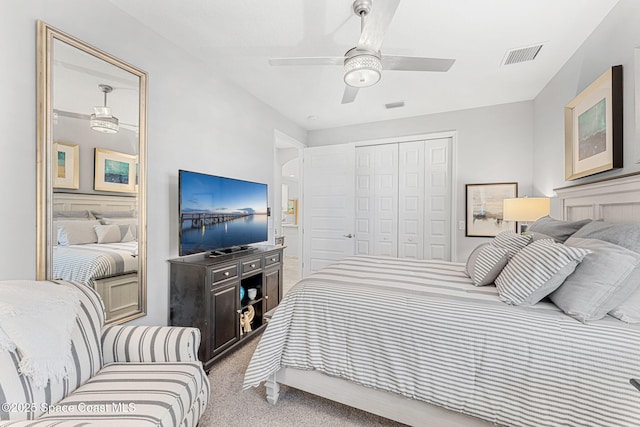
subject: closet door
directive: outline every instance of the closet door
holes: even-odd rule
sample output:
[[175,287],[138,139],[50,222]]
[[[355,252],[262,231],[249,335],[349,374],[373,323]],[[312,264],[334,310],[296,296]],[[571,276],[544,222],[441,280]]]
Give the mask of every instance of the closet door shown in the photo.
[[398,203],[398,257],[402,258],[423,259],[424,255],[424,218],[425,180],[425,141],[399,143],[399,180]]
[[451,138],[445,138],[425,141],[425,212],[424,237],[424,259],[451,260],[451,192],[452,188],[451,165]]
[[381,145],[360,147],[356,147],[356,254],[388,256],[396,257],[398,253],[397,247],[398,241],[398,144]]

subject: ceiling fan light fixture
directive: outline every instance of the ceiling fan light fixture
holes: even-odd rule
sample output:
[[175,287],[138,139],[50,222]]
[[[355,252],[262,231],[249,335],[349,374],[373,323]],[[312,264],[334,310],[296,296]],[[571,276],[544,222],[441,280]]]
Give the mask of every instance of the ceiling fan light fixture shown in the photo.
[[90,117],[90,126],[92,130],[104,133],[113,134],[119,132],[119,121],[111,112],[111,108],[107,107],[107,94],[114,90],[110,85],[98,84],[99,88],[104,94],[104,106],[98,106],[94,107],[94,112]]
[[380,80],[382,67],[380,58],[374,55],[368,54],[362,54],[347,58],[344,63],[344,81],[347,85],[360,88],[374,85]]

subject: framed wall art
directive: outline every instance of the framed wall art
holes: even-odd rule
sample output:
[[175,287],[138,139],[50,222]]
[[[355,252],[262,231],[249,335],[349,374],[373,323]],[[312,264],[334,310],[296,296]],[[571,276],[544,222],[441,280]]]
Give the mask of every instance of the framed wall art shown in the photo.
[[623,158],[622,123],[623,119],[622,86],[622,65],[612,67],[597,79],[564,107],[565,131],[565,180],[572,180],[609,170],[623,166]]
[[79,189],[79,145],[61,142],[54,142],[52,148],[53,151],[52,156],[53,163],[52,167],[53,183],[53,188],[75,189]]
[[94,190],[104,191],[136,193],[136,167],[138,160],[138,156],[97,148],[95,150],[95,165]]
[[516,232],[516,221],[503,221],[503,203],[504,199],[517,197],[518,191],[518,184],[514,182],[509,183],[466,184],[466,236],[471,237],[493,237],[504,231],[511,231]]

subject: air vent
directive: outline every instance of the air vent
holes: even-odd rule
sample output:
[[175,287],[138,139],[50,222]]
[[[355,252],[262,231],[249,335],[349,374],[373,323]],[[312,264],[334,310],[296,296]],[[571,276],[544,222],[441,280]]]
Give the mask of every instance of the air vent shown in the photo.
[[537,55],[540,51],[543,46],[542,44],[536,44],[536,45],[520,48],[509,50],[505,55],[502,65],[509,65],[524,62],[531,61],[535,59]]
[[397,102],[389,103],[385,104],[385,108],[388,109],[399,108],[404,107],[405,104],[404,101],[401,101]]

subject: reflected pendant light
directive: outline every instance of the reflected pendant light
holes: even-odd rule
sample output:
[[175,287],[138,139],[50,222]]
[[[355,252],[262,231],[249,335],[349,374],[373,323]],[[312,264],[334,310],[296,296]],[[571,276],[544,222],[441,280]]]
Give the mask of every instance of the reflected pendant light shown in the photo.
[[98,106],[94,107],[94,113],[90,117],[90,126],[93,130],[104,133],[117,133],[119,130],[119,122],[117,118],[111,114],[111,109],[107,105],[107,94],[114,90],[111,86],[103,84],[99,84],[98,87],[104,94],[104,106]]

